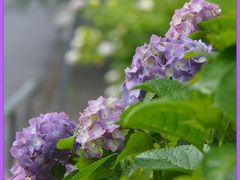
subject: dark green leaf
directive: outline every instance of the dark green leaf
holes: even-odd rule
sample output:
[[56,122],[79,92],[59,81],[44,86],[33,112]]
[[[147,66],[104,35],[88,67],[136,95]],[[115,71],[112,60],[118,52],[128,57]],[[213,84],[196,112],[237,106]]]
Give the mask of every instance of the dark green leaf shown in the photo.
[[113,154],[111,155],[110,155],[101,159],[100,159],[96,161],[84,168],[79,170],[79,172],[71,179],[74,180],[78,180],[83,178],[87,178],[88,177],[93,173],[104,163],[109,159],[115,155],[117,154]]
[[135,161],[138,166],[143,167],[147,169],[158,170],[171,170],[183,172],[190,172],[196,168],[201,159],[203,155],[202,154],[197,148],[192,145],[185,145],[183,146],[179,146],[172,148],[156,149],[147,151],[142,153],[135,157]]
[[189,88],[178,82],[173,80],[161,79],[163,80],[150,80],[143,83],[138,86],[137,86],[133,89],[141,89],[145,91],[154,93],[160,97],[165,97],[173,99],[188,99],[189,95],[190,91],[191,92],[190,88]]
[[84,168],[92,163],[91,161],[87,159],[82,155],[79,157],[75,157],[74,160],[74,165],[79,169]]
[[51,175],[60,179],[62,179],[63,178],[66,171],[65,167],[60,163],[58,162],[56,162],[52,168],[51,171]]
[[78,170],[75,170],[63,178],[63,180],[71,180],[78,172]]
[[190,38],[194,40],[196,40],[203,39],[201,40],[205,39],[207,32],[205,31],[197,31],[192,33],[189,35],[189,39]]
[[143,132],[136,132],[130,136],[129,140],[126,145],[122,152],[119,154],[115,162],[115,166],[123,159],[128,156],[134,154],[140,153],[149,149],[153,148],[153,144],[150,136],[147,134]]

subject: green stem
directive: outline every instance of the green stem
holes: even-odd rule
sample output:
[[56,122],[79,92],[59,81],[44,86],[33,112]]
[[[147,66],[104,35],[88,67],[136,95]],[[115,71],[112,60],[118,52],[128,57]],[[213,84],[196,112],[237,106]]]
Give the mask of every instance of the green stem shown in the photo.
[[154,170],[153,173],[153,180],[163,180],[162,173],[162,171],[160,171]]
[[222,146],[224,140],[228,127],[230,123],[230,120],[226,120],[225,122],[226,122],[223,127],[224,127],[222,132],[221,135],[220,139],[219,140],[219,146]]

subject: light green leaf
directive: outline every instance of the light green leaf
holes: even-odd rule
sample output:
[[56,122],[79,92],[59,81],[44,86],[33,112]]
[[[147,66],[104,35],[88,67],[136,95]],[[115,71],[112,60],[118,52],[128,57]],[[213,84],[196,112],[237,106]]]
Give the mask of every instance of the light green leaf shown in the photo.
[[224,145],[221,147],[217,147],[210,150],[204,157],[201,164],[201,174],[200,172],[201,178],[199,179],[210,180],[214,180],[212,179],[220,180],[224,180],[229,179],[227,180],[232,180],[236,179],[235,169],[236,165],[236,149],[235,145]]
[[[211,33],[218,33],[229,30],[236,30],[236,17],[234,13],[231,14],[222,16],[221,16],[207,20],[208,21],[203,21],[199,23],[199,27],[200,27],[205,30],[206,30]],[[229,23],[226,23],[227,22]]]
[[198,91],[192,91],[190,98],[190,100],[193,104],[193,106],[195,106],[197,112],[196,115],[198,117],[198,122],[199,122],[206,128],[215,128],[215,129],[219,127],[221,119],[221,110],[213,105],[213,99],[211,95],[204,94]]
[[[124,127],[140,129],[148,130],[153,132],[162,133],[168,133],[175,136],[180,137],[194,144],[198,145],[202,143],[204,138],[204,129],[199,128],[195,126],[197,124],[200,126],[197,119],[201,119],[201,114],[198,114],[197,107],[190,103],[191,102],[181,101],[166,100],[162,101],[160,100],[156,100],[151,102],[143,104],[139,104],[129,108],[122,114],[119,122],[118,123]],[[211,113],[209,108],[208,110],[209,112],[206,111],[205,113]],[[203,117],[206,118],[206,116]]]
[[155,93],[149,92],[147,92],[144,97],[143,102],[145,103],[150,102],[155,95]]
[[183,172],[190,172],[196,168],[198,164],[201,160],[203,155],[202,154],[197,148],[192,145],[185,145],[183,146],[179,146],[172,148],[156,149],[147,151],[142,153],[135,157],[135,161],[138,166],[148,169],[157,170],[171,170]]
[[235,65],[228,69],[228,70],[222,77],[218,86],[215,92],[215,100],[217,104],[228,117],[233,121],[237,120],[236,119],[236,69]]
[[187,60],[192,59],[190,58],[195,58],[201,56],[202,56],[206,57],[210,55],[202,51],[190,51],[188,52],[184,55],[184,59]]
[[207,40],[218,50],[223,50],[232,46],[236,44],[236,31],[234,30],[229,30],[225,31],[221,31],[221,32],[217,34],[214,33],[210,33],[206,35]]
[[151,138],[147,133],[141,132],[136,132],[130,136],[129,140],[126,145],[122,152],[119,154],[115,162],[115,166],[123,159],[128,156],[134,154],[140,153],[149,149],[151,149],[153,148],[153,144]]
[[62,139],[61,139],[58,141],[56,145],[57,149],[64,150],[71,150],[73,147],[73,145],[76,135],[74,135],[68,138]]
[[228,15],[222,16],[205,21],[204,21],[198,24],[203,29],[208,32],[206,36],[206,38],[215,48],[219,50],[223,50],[235,44],[236,44],[236,18],[235,14],[231,14],[233,15]]
[[165,97],[173,99],[188,99],[189,95],[190,91],[191,92],[190,88],[176,81],[172,80],[163,79],[161,80],[150,80],[143,83],[135,87],[134,89],[141,89],[145,91],[154,93],[158,96],[161,97]]
[[226,71],[228,66],[227,62],[226,61],[218,60],[220,61],[215,60],[217,61],[210,61],[205,64],[202,69],[195,77],[192,81],[194,83],[194,87],[204,93],[211,94],[217,87],[221,78]]
[[104,163],[109,159],[112,157],[116,155],[117,154],[114,154],[110,155],[101,159],[98,160],[94,162],[88,166],[84,168],[79,170],[79,171],[72,179],[72,180],[76,180],[83,179],[88,177],[93,173]]
[[179,176],[175,178],[173,179],[175,180],[192,180],[194,179],[190,176],[186,175],[181,175],[183,176]]

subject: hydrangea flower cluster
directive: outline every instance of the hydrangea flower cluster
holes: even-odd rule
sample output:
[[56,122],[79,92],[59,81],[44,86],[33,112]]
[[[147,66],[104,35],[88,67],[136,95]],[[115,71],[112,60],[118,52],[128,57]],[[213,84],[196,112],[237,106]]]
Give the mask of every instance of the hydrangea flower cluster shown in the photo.
[[[25,180],[27,176],[24,169],[17,164],[13,166],[10,170],[10,172],[14,175],[10,178],[8,179],[11,180]],[[31,176],[30,180],[31,179],[32,180],[36,180],[36,177],[35,176]]]
[[200,40],[198,41],[190,39],[186,37],[178,38],[174,39],[170,38],[162,38],[155,35],[151,36],[150,43],[137,48],[132,63],[131,68],[126,68],[125,73],[125,81],[121,88],[122,88],[122,97],[123,101],[126,105],[130,105],[135,103],[139,101],[143,96],[140,90],[132,90],[132,88],[141,83],[147,80],[154,79],[163,79],[163,78],[176,80],[182,82],[189,80],[199,70],[206,60],[206,57],[200,56],[186,60],[184,57],[187,52],[196,51],[207,53],[211,52],[212,47],[206,45]]
[[115,97],[105,98],[101,96],[96,100],[92,100],[88,102],[88,106],[80,116],[80,128],[78,134],[76,138],[77,147],[81,148],[83,150],[84,154],[87,158],[98,158],[102,157],[103,153],[103,149],[112,151],[113,152],[121,150],[124,144],[123,142],[125,138],[124,133],[119,130],[119,126],[115,124],[119,119],[120,115],[124,109],[124,104]]
[[[33,118],[29,120],[30,127],[24,128],[22,132],[16,132],[16,139],[13,144],[10,150],[11,154],[17,160],[19,167],[13,169],[15,176],[21,176],[26,175],[26,177],[35,177],[38,179],[53,179],[50,174],[50,168],[54,165],[56,161],[60,161],[64,162],[68,156],[70,152],[66,150],[57,150],[55,146],[58,140],[60,139],[69,137],[73,135],[76,126],[74,122],[70,121],[65,113],[61,112],[62,113],[52,113],[42,114],[38,117]],[[23,174],[23,168],[25,172]]]
[[182,9],[180,9],[176,10],[171,22],[170,23],[170,28],[166,34],[166,37],[177,38],[181,36],[187,36],[191,33],[197,30],[198,30],[197,24],[200,22],[220,15],[221,11],[221,10],[217,4],[210,3],[206,2],[203,0],[192,0],[188,3],[185,3]]

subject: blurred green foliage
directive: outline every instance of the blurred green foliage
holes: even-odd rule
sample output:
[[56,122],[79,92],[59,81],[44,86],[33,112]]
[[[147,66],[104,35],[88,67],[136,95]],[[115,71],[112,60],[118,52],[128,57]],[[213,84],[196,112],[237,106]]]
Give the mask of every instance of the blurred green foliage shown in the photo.
[[[86,6],[79,10],[76,16],[88,23],[84,27],[83,33],[86,36],[95,36],[93,37],[87,37],[83,40],[82,45],[79,49],[80,52],[79,63],[100,63],[108,60],[113,67],[122,69],[131,63],[132,57],[137,46],[142,45],[146,42],[148,42],[151,35],[155,34],[163,36],[169,27],[169,23],[173,14],[175,9],[180,8],[186,0],[142,0],[108,0],[104,1],[96,0],[91,0],[87,2]],[[98,52],[99,47],[104,41],[111,42],[116,49],[109,56],[105,56]],[[88,34],[84,33],[88,31],[96,31],[92,34]],[[78,34],[73,38],[77,38]],[[95,41],[89,40],[91,39],[95,39]],[[92,46],[89,48],[88,44]],[[86,50],[85,45],[88,49]]]
[[[86,1],[86,5],[77,12],[77,18],[86,23],[80,26],[84,35],[81,46],[78,47],[79,53],[78,63],[85,64],[90,64],[108,62],[113,69],[123,69],[131,63],[136,47],[148,43],[151,35],[156,34],[163,37],[169,27],[169,23],[175,10],[182,7],[187,0],[90,0]],[[220,5],[223,15],[227,13],[234,13],[236,4],[234,0],[210,0],[210,2],[214,2]],[[104,48],[110,51],[110,53],[101,53],[104,49]],[[226,35],[220,37],[224,38],[231,32],[221,32]],[[105,47],[103,42],[110,42]],[[78,33],[73,37],[77,39]],[[214,39],[217,41],[219,36]],[[216,45],[220,43],[216,41]]]

